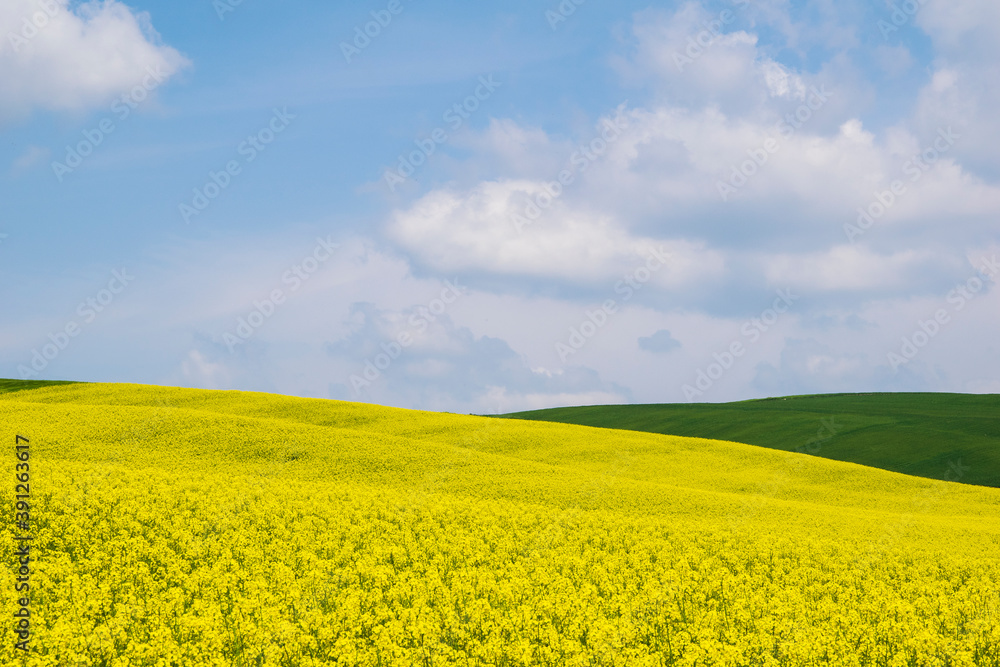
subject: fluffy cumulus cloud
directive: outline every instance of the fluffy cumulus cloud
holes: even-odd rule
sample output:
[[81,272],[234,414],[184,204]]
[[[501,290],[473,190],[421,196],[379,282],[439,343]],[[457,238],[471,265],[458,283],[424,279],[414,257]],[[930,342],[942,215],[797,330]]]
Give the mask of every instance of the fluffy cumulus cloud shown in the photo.
[[178,51],[161,43],[146,13],[134,12],[118,1],[94,1],[72,5],[69,0],[5,0],[0,6],[0,119],[22,116],[34,109],[64,111],[80,111],[108,103],[112,98],[139,86],[153,89],[186,65],[187,61]]
[[653,89],[660,100],[696,108],[712,105],[726,113],[762,114],[773,100],[803,100],[808,92],[806,78],[759,51],[757,34],[735,28],[739,22],[745,24],[750,2],[740,2],[721,11],[711,11],[697,2],[687,2],[673,13],[650,9],[636,15],[631,37],[632,52],[615,60],[616,67],[627,81]]
[[[656,353],[664,372],[690,373],[712,361],[727,333],[778,289],[792,289],[802,296],[781,332],[737,362],[744,365],[717,382],[713,401],[765,393],[881,388],[920,389],[958,380],[915,363],[900,370],[885,362],[896,336],[892,320],[907,304],[943,298],[995,244],[1000,188],[990,166],[996,157],[996,27],[996,3],[965,0],[954,6],[929,3],[899,27],[929,34],[937,52],[927,57],[926,76],[911,86],[909,106],[879,105],[879,86],[914,69],[916,55],[891,34],[882,40],[875,19],[862,26],[855,6],[826,7],[819,18],[792,17],[783,3],[736,3],[721,12],[691,1],[670,12],[651,10],[638,13],[611,65],[639,101],[613,107],[588,130],[566,138],[503,119],[469,141],[477,174],[491,160],[499,175],[470,184],[461,180],[432,189],[394,211],[385,228],[387,237],[429,272],[454,272],[503,292],[538,284],[581,303],[599,303],[599,290],[628,272],[649,248],[660,249],[670,260],[652,279],[645,304],[673,320],[672,330],[719,327],[683,350],[692,358],[662,354],[680,345],[666,329],[637,339],[640,350]],[[835,343],[854,329],[863,310],[867,339],[849,336],[853,349]],[[587,362],[607,378],[626,362]],[[816,333],[809,324],[824,318],[843,322]],[[822,63],[803,51],[806,42],[821,45]],[[987,342],[981,332],[971,336],[978,348]]]
[[[866,129],[863,119],[832,106],[830,101],[856,94],[841,81],[836,87],[819,74],[798,71],[774,61],[748,32],[726,30],[729,25],[694,2],[672,14],[645,12],[636,17],[630,54],[618,63],[626,77],[654,82],[657,92],[646,104],[619,108],[597,123],[590,134],[569,142],[540,139],[536,129],[513,130],[510,120],[502,124],[505,137],[529,137],[538,162],[559,163],[552,155],[563,152],[562,167],[543,179],[510,159],[510,142],[483,141],[478,145],[508,167],[508,176],[469,186],[436,188],[393,215],[387,235],[434,270],[479,272],[577,282],[602,281],[626,268],[643,247],[668,247],[674,262],[658,276],[662,287],[680,289],[714,282],[720,290],[730,287],[726,272],[741,271],[740,280],[767,287],[795,280],[811,290],[830,293],[896,287],[922,289],[938,289],[954,277],[967,248],[988,242],[993,232],[989,217],[1000,209],[1000,189],[959,162],[957,146],[965,137],[960,118],[922,134],[907,117],[881,133]],[[963,219],[961,228],[941,229],[944,216]],[[735,26],[737,6],[727,16]]]
[[659,239],[633,234],[608,213],[603,214],[561,199],[559,182],[519,181],[484,182],[467,192],[440,190],[429,193],[407,210],[397,212],[389,231],[390,236],[414,254],[416,258],[439,271],[484,271],[500,275],[538,278],[575,284],[605,285],[619,274],[656,256],[666,265],[656,273],[659,284],[679,288],[708,278],[722,271],[720,256],[706,250],[702,244],[681,239]]

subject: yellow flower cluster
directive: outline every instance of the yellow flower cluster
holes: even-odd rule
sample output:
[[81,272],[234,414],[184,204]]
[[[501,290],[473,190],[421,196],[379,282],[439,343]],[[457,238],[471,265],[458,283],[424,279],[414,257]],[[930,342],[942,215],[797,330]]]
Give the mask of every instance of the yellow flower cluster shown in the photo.
[[[15,650],[10,621],[0,632],[0,664],[37,666],[338,665],[768,666],[829,665],[888,667],[1000,666],[1000,493],[728,443],[247,394],[107,385],[75,385],[0,395],[0,424],[31,437],[34,555],[31,596],[33,633],[27,657]],[[14,609],[13,520],[7,520],[0,551],[0,615],[10,620]],[[3,488],[5,508],[13,508],[13,480]]]

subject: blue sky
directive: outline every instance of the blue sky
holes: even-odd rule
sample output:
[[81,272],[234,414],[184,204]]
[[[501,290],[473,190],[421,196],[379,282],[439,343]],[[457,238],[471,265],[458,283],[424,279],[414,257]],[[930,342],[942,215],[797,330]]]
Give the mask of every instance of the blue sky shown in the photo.
[[1000,9],[993,0],[881,2],[459,2],[273,3],[257,0],[179,3],[9,0],[0,11],[0,377],[128,382],[264,391],[459,412],[490,412],[573,404],[734,400],[787,394],[850,391],[1000,392],[997,278],[1000,142],[997,27]]

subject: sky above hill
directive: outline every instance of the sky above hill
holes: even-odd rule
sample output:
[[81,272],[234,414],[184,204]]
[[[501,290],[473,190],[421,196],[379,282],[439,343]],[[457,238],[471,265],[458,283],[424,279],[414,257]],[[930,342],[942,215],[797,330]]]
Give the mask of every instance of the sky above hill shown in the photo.
[[634,2],[381,0],[353,3],[216,0],[78,3],[65,0],[6,0],[0,11],[0,377],[125,382],[264,391],[456,412],[488,413],[564,405],[631,402],[714,402],[790,394],[865,391],[1000,392],[997,281],[1000,275],[1000,5],[993,0]]

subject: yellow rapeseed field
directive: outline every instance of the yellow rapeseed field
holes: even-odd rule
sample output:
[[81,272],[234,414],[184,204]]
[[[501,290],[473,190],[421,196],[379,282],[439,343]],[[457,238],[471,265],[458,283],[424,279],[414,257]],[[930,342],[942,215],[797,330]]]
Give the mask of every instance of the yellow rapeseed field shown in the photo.
[[[1000,666],[1000,492],[731,443],[553,424],[399,410],[365,405],[264,395],[119,385],[79,384],[0,394],[4,515],[0,596],[3,618],[0,664],[42,666],[335,665],[906,666]],[[15,648],[19,536],[26,533],[15,524],[15,435],[30,439],[30,638],[27,653]]]

